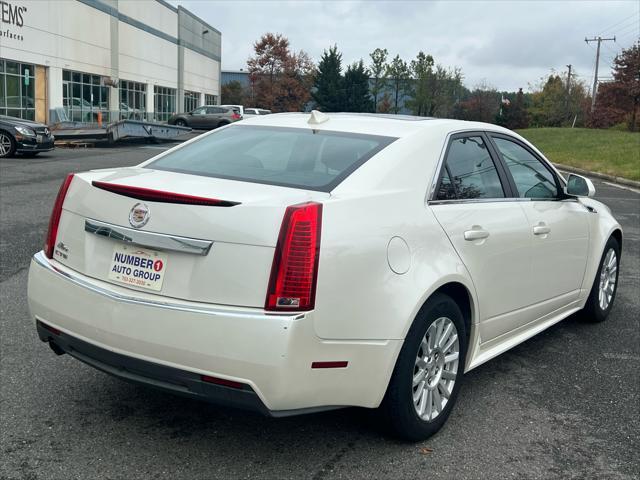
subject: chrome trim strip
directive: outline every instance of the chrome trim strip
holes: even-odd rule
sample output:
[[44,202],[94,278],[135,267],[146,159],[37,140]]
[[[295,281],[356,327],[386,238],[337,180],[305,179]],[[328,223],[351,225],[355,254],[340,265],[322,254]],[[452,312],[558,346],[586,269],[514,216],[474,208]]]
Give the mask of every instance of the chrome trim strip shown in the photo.
[[460,199],[438,200],[429,200],[427,205],[457,204],[476,203],[492,203],[519,202],[529,202],[533,200],[530,198],[508,197],[500,198],[476,198]]
[[85,231],[97,235],[115,239],[127,243],[135,244],[140,246],[180,252],[205,256],[207,255],[214,241],[197,239],[132,229],[91,219],[85,219]]
[[91,283],[78,276],[55,267],[45,255],[42,250],[34,255],[32,259],[34,263],[61,278],[73,284],[86,289],[92,292],[123,303],[174,310],[184,312],[217,316],[271,320],[275,318],[286,320],[297,320],[305,317],[305,313],[278,313],[268,314],[259,312],[257,310],[238,310],[226,309],[218,307],[180,304],[166,301],[159,301],[134,297],[122,294],[116,292]]

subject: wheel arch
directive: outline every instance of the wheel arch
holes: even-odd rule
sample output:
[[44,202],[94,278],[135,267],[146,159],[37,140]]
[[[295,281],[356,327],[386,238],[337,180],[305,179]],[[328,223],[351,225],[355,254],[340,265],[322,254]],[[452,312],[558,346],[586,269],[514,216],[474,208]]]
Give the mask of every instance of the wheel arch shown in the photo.
[[621,250],[622,250],[622,246],[623,238],[622,230],[620,228],[616,228],[611,232],[610,237],[612,237],[616,239]]
[[473,310],[474,306],[474,302],[471,293],[466,286],[459,282],[453,281],[441,286],[434,291],[424,303],[423,306],[435,293],[442,293],[453,299],[462,312],[465,324],[465,333],[468,341],[469,340],[472,328],[474,316]]
[[463,277],[454,276],[446,278],[442,281],[427,291],[414,310],[413,315],[406,325],[403,336],[403,343],[409,330],[416,320],[421,310],[433,296],[434,294],[441,293],[446,295],[453,299],[460,308],[462,313],[465,324],[465,331],[467,342],[467,357],[466,359],[465,372],[468,368],[469,362],[475,352],[478,336],[478,331],[477,327],[479,315],[478,302],[475,294],[475,290],[471,281]]
[[[469,359],[476,342],[477,330],[476,326],[478,316],[477,303],[473,286],[468,284],[465,279],[455,277],[446,279],[432,288],[428,290],[418,303],[413,313],[413,317],[407,323],[403,336],[402,342],[395,356],[392,367],[389,371],[385,381],[385,386],[383,392],[387,391],[393,373],[409,330],[418,318],[420,312],[434,295],[440,293],[447,295],[460,307],[465,324],[467,343],[467,357],[465,362],[464,371],[468,370]],[[384,393],[380,400],[381,402],[384,395]]]

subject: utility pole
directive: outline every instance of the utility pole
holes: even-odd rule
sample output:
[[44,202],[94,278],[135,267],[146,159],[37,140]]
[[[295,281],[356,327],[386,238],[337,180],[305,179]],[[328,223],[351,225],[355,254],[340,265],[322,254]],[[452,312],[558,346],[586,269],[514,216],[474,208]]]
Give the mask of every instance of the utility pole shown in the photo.
[[573,65],[570,64],[566,65],[568,68],[567,82],[566,91],[566,96],[565,107],[567,118],[569,118],[570,93],[571,77],[572,66]]
[[591,109],[593,110],[595,105],[598,77],[599,60],[600,52],[600,48],[601,42],[606,41],[616,41],[615,35],[613,38],[603,38],[599,36],[589,39],[585,37],[585,41],[588,45],[591,42],[597,42],[597,47],[595,69],[592,96],[592,102]]

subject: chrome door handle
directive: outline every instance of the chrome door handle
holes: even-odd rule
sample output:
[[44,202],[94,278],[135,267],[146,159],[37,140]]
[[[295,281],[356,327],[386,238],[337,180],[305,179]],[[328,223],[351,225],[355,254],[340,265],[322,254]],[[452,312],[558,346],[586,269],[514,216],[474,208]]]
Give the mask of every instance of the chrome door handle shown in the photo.
[[538,225],[533,227],[533,231],[534,235],[542,235],[549,234],[551,231],[550,227],[549,227],[545,225]]
[[488,231],[480,229],[473,229],[464,232],[464,236],[465,240],[469,241],[480,240],[488,238],[490,234],[489,233]]

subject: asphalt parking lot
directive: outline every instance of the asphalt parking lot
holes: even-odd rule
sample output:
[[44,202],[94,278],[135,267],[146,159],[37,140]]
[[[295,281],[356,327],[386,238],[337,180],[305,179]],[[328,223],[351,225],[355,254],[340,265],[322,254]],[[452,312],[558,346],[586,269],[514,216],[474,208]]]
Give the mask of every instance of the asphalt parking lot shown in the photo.
[[640,206],[640,193],[596,181],[597,197],[611,207],[625,231],[618,297],[607,322],[591,326],[570,318],[466,375],[458,404],[440,434],[420,444],[408,444],[386,437],[374,428],[376,418],[357,408],[283,419],[273,419],[193,401],[122,382],[66,356],[58,357],[37,338],[26,304],[27,272],[31,255],[41,249],[51,207],[61,181],[68,172],[136,164],[162,151],[167,145],[132,145],[110,148],[59,150],[33,159],[20,158],[0,160],[0,343],[0,479],[95,479],[303,478],[322,479],[349,478],[588,478],[637,479],[640,475]]

